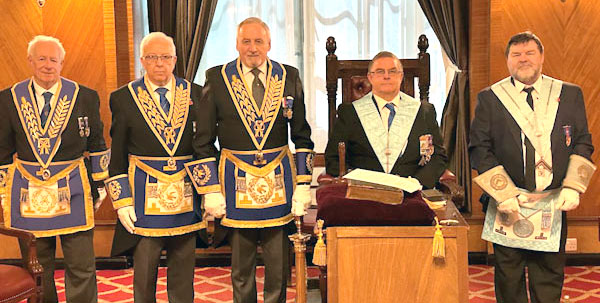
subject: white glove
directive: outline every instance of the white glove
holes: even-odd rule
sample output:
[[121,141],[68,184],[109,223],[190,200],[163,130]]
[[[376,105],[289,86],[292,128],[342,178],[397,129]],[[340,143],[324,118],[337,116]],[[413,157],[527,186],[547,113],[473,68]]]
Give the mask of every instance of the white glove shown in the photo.
[[94,210],[97,211],[100,207],[105,198],[106,198],[107,194],[105,187],[99,187],[97,190],[99,194],[99,198],[96,199],[94,205]]
[[124,227],[128,232],[133,234],[135,230],[134,221],[136,223],[137,219],[135,212],[134,206],[126,206],[122,207],[117,210],[118,216],[120,221]]
[[215,193],[209,193],[204,195],[204,208],[205,212],[214,217],[219,218],[223,217],[226,213],[226,204],[224,196],[220,191]]
[[497,209],[499,211],[503,213],[510,214],[519,212],[520,206],[518,196],[516,197],[510,198],[498,204]]
[[568,211],[572,210],[578,207],[579,203],[580,195],[576,190],[569,188],[562,188],[559,194],[558,200],[556,204],[556,210]]
[[306,211],[310,206],[312,202],[311,198],[310,185],[297,185],[292,197],[292,207],[291,211],[294,216],[302,216],[306,214]]

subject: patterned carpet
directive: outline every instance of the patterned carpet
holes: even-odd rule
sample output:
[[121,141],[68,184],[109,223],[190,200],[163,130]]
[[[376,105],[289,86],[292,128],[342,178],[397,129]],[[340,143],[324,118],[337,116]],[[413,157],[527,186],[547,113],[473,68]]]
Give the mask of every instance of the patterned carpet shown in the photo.
[[[217,303],[232,302],[232,292],[230,280],[230,267],[209,267],[207,268],[196,268],[195,275],[195,302]],[[584,267],[567,267],[563,295],[569,295],[572,303],[600,303],[600,267],[586,266]],[[112,302],[125,303],[133,302],[133,291],[132,286],[133,272],[130,268],[125,270],[98,270],[98,280],[99,302],[104,303]],[[493,283],[493,267],[480,265],[470,265],[469,270],[469,303],[495,303]],[[157,285],[157,301],[161,303],[167,303],[166,276],[166,268],[161,268],[159,272],[159,279]],[[57,288],[61,302],[65,301],[64,284],[64,271],[56,271]],[[257,271],[257,286],[259,293],[259,302],[262,302],[262,292],[264,277],[264,268],[259,267]],[[288,288],[287,302],[294,302],[295,292],[294,288]],[[318,268],[309,268],[308,274],[309,278],[318,278]]]

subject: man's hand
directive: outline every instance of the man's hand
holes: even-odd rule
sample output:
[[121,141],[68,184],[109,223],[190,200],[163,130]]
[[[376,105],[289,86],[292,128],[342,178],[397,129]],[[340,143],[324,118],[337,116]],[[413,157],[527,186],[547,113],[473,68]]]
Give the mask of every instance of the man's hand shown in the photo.
[[220,191],[215,193],[209,193],[204,195],[204,208],[205,212],[214,217],[219,218],[223,217],[226,213],[226,204],[224,196]]
[[518,196],[516,197],[510,198],[498,204],[497,210],[503,213],[510,214],[514,213],[518,213],[520,208]]
[[292,207],[291,211],[294,216],[302,216],[306,214],[306,211],[310,206],[312,202],[310,190],[310,185],[297,185],[292,198]]
[[94,210],[97,211],[100,207],[107,195],[107,193],[105,187],[98,187],[97,189],[99,196],[100,197],[96,199],[94,203]]
[[568,211],[572,210],[578,207],[580,197],[579,192],[573,189],[564,187],[561,190],[559,194],[558,200],[556,204],[556,210]]
[[117,211],[119,219],[122,224],[129,233],[133,234],[135,230],[134,222],[138,221],[137,220],[134,207],[132,206],[126,206],[119,208]]

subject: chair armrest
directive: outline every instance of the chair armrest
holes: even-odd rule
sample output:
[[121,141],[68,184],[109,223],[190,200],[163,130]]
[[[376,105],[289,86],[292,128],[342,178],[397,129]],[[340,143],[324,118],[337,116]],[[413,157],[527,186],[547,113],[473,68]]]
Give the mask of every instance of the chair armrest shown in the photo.
[[7,228],[0,226],[0,234],[2,234],[20,239],[26,242],[28,249],[28,256],[23,256],[24,267],[33,275],[37,285],[41,285],[41,275],[43,271],[42,267],[39,263],[37,256],[36,247],[36,239],[34,235],[30,232],[24,230],[12,229]]
[[319,185],[324,185],[333,183],[335,179],[336,178],[328,174],[327,174],[325,170],[324,169],[318,177],[317,176],[317,181]]
[[445,170],[437,183],[436,187],[443,193],[448,195],[457,208],[461,208],[465,206],[464,204],[465,202],[464,188],[458,185],[456,177],[451,171]]

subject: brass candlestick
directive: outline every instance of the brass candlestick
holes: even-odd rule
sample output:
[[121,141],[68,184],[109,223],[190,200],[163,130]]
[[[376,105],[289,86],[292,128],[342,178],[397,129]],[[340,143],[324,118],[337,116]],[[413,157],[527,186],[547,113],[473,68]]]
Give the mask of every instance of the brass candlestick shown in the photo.
[[289,236],[290,241],[292,241],[294,245],[295,258],[296,278],[296,303],[306,303],[307,291],[307,277],[306,258],[305,254],[306,250],[306,242],[310,239],[310,235],[305,233],[301,233],[301,227],[302,223],[299,216],[294,218],[297,229],[297,233]]

